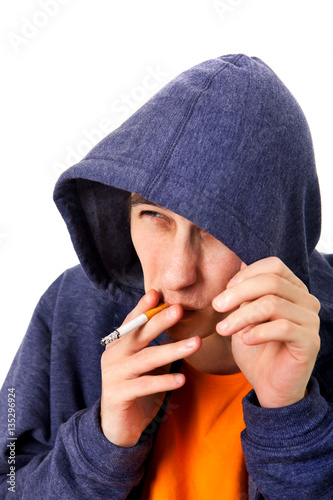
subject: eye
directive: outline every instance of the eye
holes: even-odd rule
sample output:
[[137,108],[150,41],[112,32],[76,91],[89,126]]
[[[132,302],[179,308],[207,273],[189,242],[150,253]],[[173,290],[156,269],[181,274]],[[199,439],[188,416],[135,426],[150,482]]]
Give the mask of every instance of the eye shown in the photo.
[[149,217],[153,219],[159,219],[167,221],[169,220],[165,215],[155,211],[156,210],[141,210],[140,214],[138,215],[141,217]]
[[171,222],[171,220],[164,214],[160,212],[153,210],[141,210],[138,215],[140,219],[144,220],[160,228],[166,228],[170,226]]
[[139,215],[142,217],[147,216],[155,218],[163,218],[164,216],[158,212],[150,210],[142,210]]

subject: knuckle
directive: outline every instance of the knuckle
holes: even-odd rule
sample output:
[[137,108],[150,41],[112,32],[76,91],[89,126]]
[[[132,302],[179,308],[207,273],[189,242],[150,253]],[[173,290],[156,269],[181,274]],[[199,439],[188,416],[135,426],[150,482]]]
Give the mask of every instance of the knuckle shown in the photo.
[[320,302],[314,295],[310,295],[311,303],[313,310],[318,314],[321,308],[321,306]]
[[293,326],[290,321],[284,318],[278,320],[279,328],[283,336],[288,336],[291,334]]
[[320,319],[318,315],[319,314],[313,313],[313,328],[316,332],[317,333],[319,332],[320,326]]
[[273,271],[277,274],[281,274],[285,266],[284,265],[282,261],[278,257],[274,256],[273,255],[270,259]]
[[116,344],[118,343],[118,339],[117,341],[108,343],[105,348],[101,356],[101,363],[103,364],[108,363],[108,365],[111,361],[113,362],[116,358],[116,351],[117,353],[118,349],[116,349]]
[[317,313],[316,318],[316,330],[318,333],[319,335],[320,327],[320,319]]
[[314,352],[318,353],[320,349],[321,341],[319,334],[318,333],[312,336],[312,343]]
[[106,380],[111,379],[115,382],[121,378],[128,370],[128,364],[124,362],[122,356],[116,356],[114,348],[109,348],[104,351],[101,357],[101,371],[102,379]]
[[101,356],[101,366],[102,368],[109,364],[111,356],[111,350],[110,348],[106,348],[103,352]]
[[308,351],[311,356],[315,355],[315,357],[318,353],[320,349],[321,344],[321,340],[318,332],[316,332],[312,331],[308,333],[307,340]]
[[313,338],[315,338],[314,347],[316,353],[318,353],[320,349],[321,345],[321,340],[319,334],[318,334]]
[[150,360],[153,352],[150,347],[145,347],[138,352],[137,355],[140,359],[141,362],[144,363]]
[[153,383],[153,378],[144,376],[136,379],[137,388],[138,388],[140,392],[142,392],[146,393],[150,391],[151,391]]
[[280,290],[281,284],[281,280],[279,276],[275,274],[268,274],[267,277],[269,288],[273,294],[278,292]]
[[260,306],[260,308],[262,312],[265,316],[272,317],[276,312],[279,306],[279,299],[277,296],[273,295],[266,295],[262,300]]

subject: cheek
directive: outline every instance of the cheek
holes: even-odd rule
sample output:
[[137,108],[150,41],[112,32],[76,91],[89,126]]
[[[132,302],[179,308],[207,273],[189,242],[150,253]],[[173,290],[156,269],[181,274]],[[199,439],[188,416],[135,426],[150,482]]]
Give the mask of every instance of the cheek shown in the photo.
[[159,263],[161,260],[160,252],[158,250],[158,246],[150,239],[141,235],[143,234],[136,234],[136,232],[132,231],[132,238],[133,244],[141,264],[144,276],[145,286],[146,289],[149,289],[153,287],[154,283],[152,282],[153,278],[158,276]]
[[211,276],[210,277],[210,282],[211,282],[215,292],[220,293],[226,286],[228,282],[239,270],[242,262],[240,258],[235,254],[229,250],[220,252],[214,254],[207,262],[206,267],[207,275]]
[[225,260],[226,274],[228,274],[228,282],[240,269],[242,261],[237,255],[232,252],[228,252],[230,253],[227,255]]

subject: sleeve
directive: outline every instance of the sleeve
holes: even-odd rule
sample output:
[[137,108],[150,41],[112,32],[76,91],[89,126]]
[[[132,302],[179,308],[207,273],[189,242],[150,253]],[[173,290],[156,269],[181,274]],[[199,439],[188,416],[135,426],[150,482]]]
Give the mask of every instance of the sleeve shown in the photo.
[[244,415],[246,427],[242,434],[242,444],[247,467],[250,477],[250,482],[254,482],[256,486],[265,498],[272,500],[309,498],[328,500],[333,498],[333,411],[328,402],[320,395],[319,386],[316,379],[312,377],[309,383],[307,397],[295,404],[284,408],[268,409],[260,407],[254,391],[250,392],[243,401]]
[[0,394],[1,411],[0,420],[0,498],[19,498],[25,500],[33,500],[41,498],[54,499],[125,499],[132,489],[142,478],[146,459],[151,447],[151,437],[130,448],[122,448],[112,444],[105,438],[100,426],[100,401],[96,401],[95,406],[77,412],[57,429],[52,429],[50,422],[50,353],[52,322],[52,314],[47,313],[48,307],[52,299],[56,300],[55,293],[57,287],[55,283],[41,300],[35,311],[26,335],[14,360]]

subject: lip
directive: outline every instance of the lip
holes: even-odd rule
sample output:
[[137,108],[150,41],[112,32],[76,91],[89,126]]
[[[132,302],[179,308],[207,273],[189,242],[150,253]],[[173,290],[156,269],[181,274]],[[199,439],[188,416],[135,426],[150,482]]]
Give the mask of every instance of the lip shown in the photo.
[[190,305],[187,305],[180,302],[172,302],[165,299],[163,295],[160,297],[161,301],[167,304],[169,307],[173,305],[178,304],[183,308],[183,314],[182,319],[184,319],[188,317],[192,314],[201,310],[201,308],[194,308]]
[[190,304],[185,304],[181,302],[174,302],[166,300],[163,296],[161,297],[160,298],[161,302],[163,302],[169,306],[169,307],[173,305],[181,305],[184,311],[196,311],[200,309],[201,308],[192,308],[194,307]]
[[184,313],[187,312],[189,313],[198,311],[201,309],[194,309],[188,306],[186,306],[181,303],[176,303],[178,302],[172,303],[164,300],[163,302],[167,304],[169,307],[173,305],[178,304],[183,308]]

